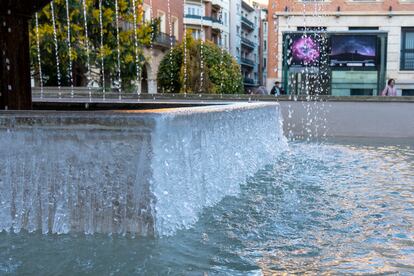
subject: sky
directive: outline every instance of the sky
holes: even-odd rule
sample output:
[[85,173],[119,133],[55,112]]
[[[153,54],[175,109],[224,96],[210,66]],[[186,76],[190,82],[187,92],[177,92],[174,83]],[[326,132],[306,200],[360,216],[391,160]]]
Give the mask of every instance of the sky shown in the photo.
[[268,4],[268,0],[255,0],[258,2],[262,4]]

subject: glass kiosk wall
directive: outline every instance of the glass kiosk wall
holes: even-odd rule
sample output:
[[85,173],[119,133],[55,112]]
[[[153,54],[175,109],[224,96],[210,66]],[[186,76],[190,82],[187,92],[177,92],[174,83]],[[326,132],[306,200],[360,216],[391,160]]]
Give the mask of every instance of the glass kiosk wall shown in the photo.
[[351,31],[342,33],[324,32],[296,32],[284,33],[283,72],[284,86],[289,94],[331,95],[336,96],[357,96],[378,95],[385,84],[386,58],[387,33],[376,31]]

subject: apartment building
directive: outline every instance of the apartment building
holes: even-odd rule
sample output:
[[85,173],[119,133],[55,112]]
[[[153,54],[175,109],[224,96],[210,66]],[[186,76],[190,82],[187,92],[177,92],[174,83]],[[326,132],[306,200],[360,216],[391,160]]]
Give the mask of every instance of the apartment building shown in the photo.
[[241,66],[242,75],[244,80],[244,86],[247,93],[251,92],[260,85],[259,71],[260,65],[260,58],[259,54],[260,42],[260,35],[259,33],[261,22],[260,18],[261,14],[261,10],[257,3],[249,0],[241,0],[241,19],[240,42],[241,40],[240,49],[240,57],[239,61]]
[[[400,95],[414,95],[414,0],[352,0],[308,1],[270,0],[268,5],[269,37],[268,48],[269,52],[267,86],[269,90],[276,80],[281,81],[290,93],[300,93],[304,83],[315,81],[315,87],[321,84],[326,87],[321,90],[322,94],[343,95],[379,95],[388,78],[396,79]],[[311,54],[307,56],[300,55],[301,45]],[[302,76],[305,68],[307,77]]]
[[212,41],[217,45],[226,49],[229,50],[230,40],[230,0],[184,0],[184,22],[185,30],[191,31],[194,38]]
[[[175,41],[180,41],[183,35],[183,11],[182,6],[183,0],[164,0],[144,0],[144,14],[143,16],[145,21],[149,21],[152,18],[160,18],[160,30],[161,36],[173,36]],[[168,8],[168,1],[169,3],[169,11]]]
[[157,84],[157,75],[160,62],[167,53],[170,48],[178,42],[182,40],[183,34],[183,7],[182,9],[183,0],[169,0],[169,10],[167,0],[144,0],[143,5],[143,12],[144,10],[143,19],[145,21],[149,21],[153,18],[160,18],[160,33],[155,39],[153,47],[144,49],[144,54],[148,62],[144,66],[141,74],[142,80],[139,88],[142,93],[148,93],[152,94],[157,93],[158,89]]
[[259,51],[260,62],[259,63],[259,81],[260,85],[265,85],[267,80],[267,71],[268,49],[268,14],[267,7],[261,7],[260,10],[260,19],[259,40],[260,44]]
[[241,11],[242,13],[241,4],[241,0],[231,0],[230,3],[230,45],[229,43],[230,52],[237,61],[240,61],[241,51],[240,52],[241,40]]

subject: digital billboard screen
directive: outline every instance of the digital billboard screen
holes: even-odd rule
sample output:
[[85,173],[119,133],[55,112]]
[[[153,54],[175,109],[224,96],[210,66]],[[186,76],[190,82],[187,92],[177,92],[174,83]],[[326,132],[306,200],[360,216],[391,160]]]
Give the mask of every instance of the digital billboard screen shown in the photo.
[[319,41],[318,43],[318,38],[314,35],[308,35],[296,34],[290,36],[290,55],[291,57],[289,66],[318,66],[320,61],[321,53],[321,49]]
[[370,35],[331,35],[331,42],[330,65],[333,67],[376,67],[377,63],[377,40],[376,36]]

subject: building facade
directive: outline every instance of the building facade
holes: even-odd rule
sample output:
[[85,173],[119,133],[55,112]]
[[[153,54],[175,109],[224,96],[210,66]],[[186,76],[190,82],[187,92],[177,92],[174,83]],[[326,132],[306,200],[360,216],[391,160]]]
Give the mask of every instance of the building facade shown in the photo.
[[159,18],[160,22],[160,33],[154,40],[154,44],[150,49],[145,47],[144,52],[147,61],[141,72],[141,83],[139,88],[141,93],[146,93],[153,94],[158,92],[157,77],[158,69],[161,61],[168,51],[177,41],[181,41],[183,34],[183,15],[182,0],[169,0],[169,8],[168,5],[167,0],[144,0],[143,7],[144,12],[143,17],[143,21],[149,21],[153,18]]
[[260,43],[259,54],[260,58],[259,67],[259,81],[260,85],[266,85],[267,77],[267,71],[268,49],[268,16],[267,7],[261,7],[260,12],[260,27],[259,31]]
[[239,62],[241,66],[241,69],[244,82],[245,91],[249,93],[253,92],[260,84],[259,70],[260,66],[260,54],[259,56],[260,40],[261,10],[255,2],[247,0],[241,0],[241,33],[240,38],[241,42],[240,47],[240,57]]
[[[387,79],[392,78],[396,79],[400,95],[414,95],[414,0],[373,0],[369,1],[353,0],[309,1],[270,0],[268,5],[269,37],[268,47],[269,51],[268,64],[267,88],[270,89],[276,80],[289,86],[294,82],[302,82],[299,75],[300,65],[292,66],[292,50],[285,40],[293,40],[300,35],[311,36],[315,35],[320,37],[322,32],[326,34],[326,43],[321,48],[328,53],[326,69],[329,73],[326,80],[329,84],[328,94],[337,95],[378,95],[385,85]],[[341,44],[353,45],[353,52],[341,52]],[[366,48],[354,49],[357,44],[370,47],[370,53],[363,54]],[[320,65],[314,70],[317,75]],[[377,88],[371,85],[377,81]],[[349,89],[344,89],[346,83]]]
[[240,56],[241,36],[241,0],[231,0],[230,3],[230,41],[229,45],[231,55],[238,61],[240,60]]
[[195,39],[200,39],[212,41],[217,45],[226,49],[229,50],[230,30],[230,22],[229,18],[230,12],[230,4],[229,0],[184,0],[184,22],[185,30],[190,31]]

